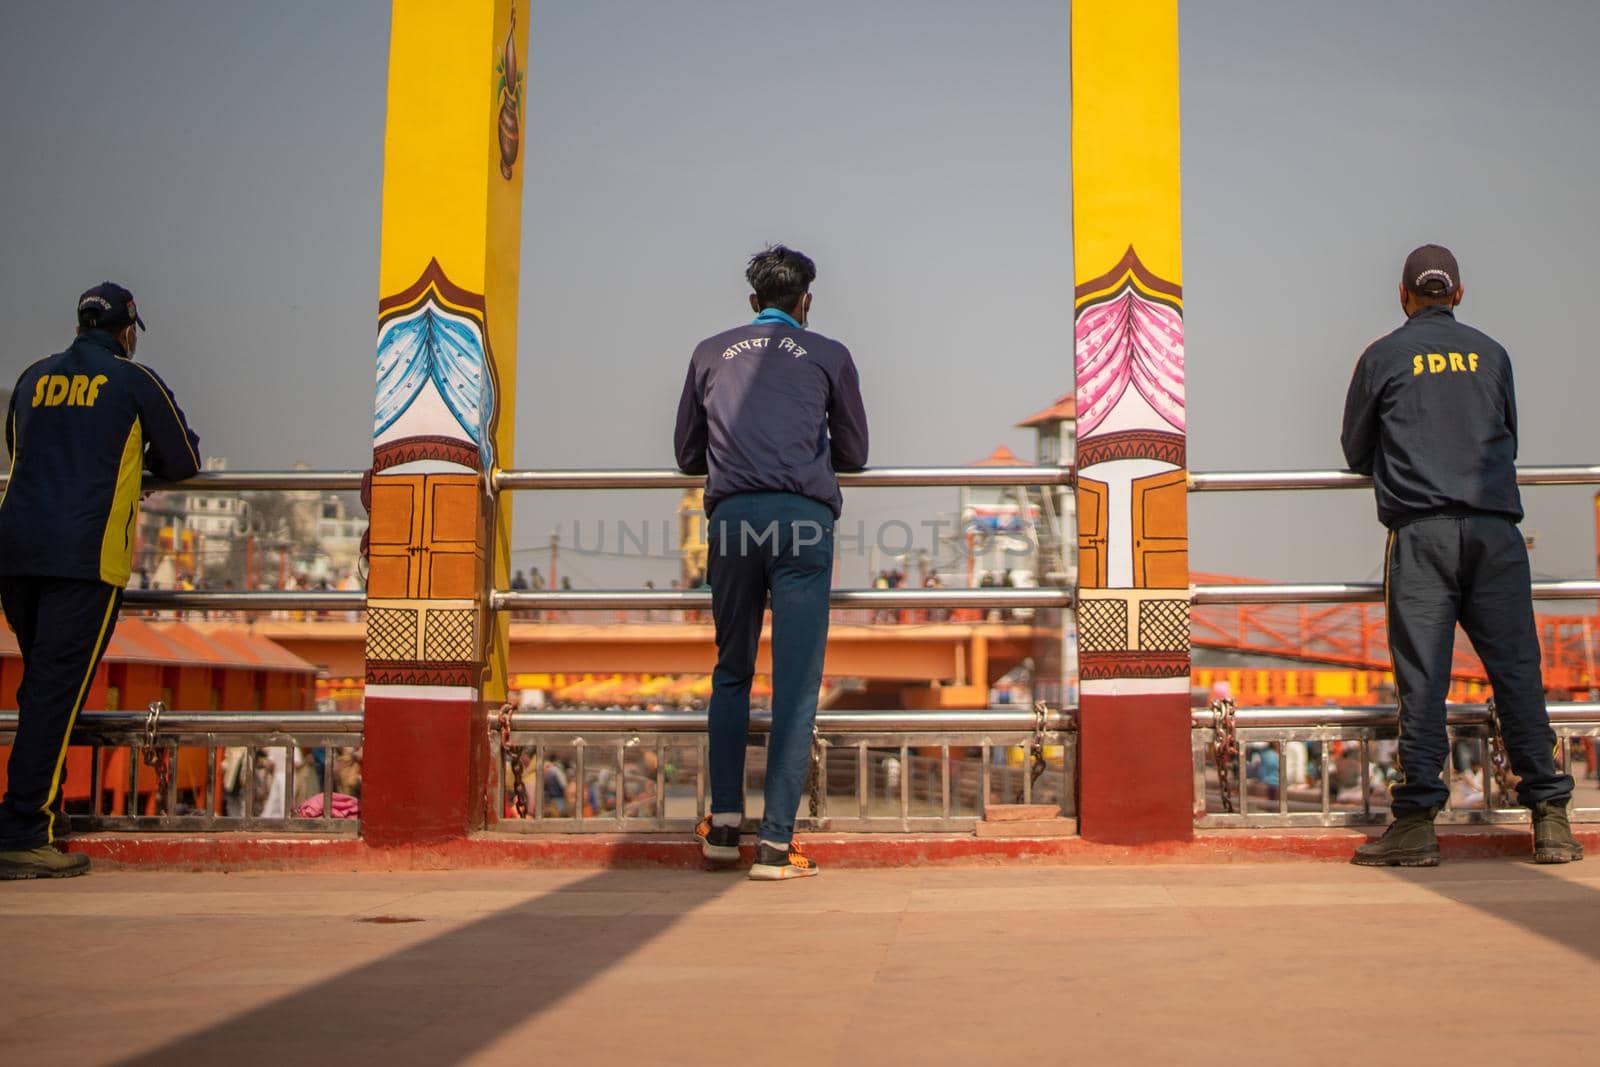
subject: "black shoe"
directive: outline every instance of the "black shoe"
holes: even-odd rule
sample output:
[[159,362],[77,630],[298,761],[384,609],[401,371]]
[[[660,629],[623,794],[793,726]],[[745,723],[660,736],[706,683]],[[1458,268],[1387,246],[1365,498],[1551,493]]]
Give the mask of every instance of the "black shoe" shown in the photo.
[[718,826],[713,823],[712,817],[708,815],[697,825],[696,832],[704,858],[712,862],[725,864],[736,862],[740,857],[739,848],[740,826]]
[[1535,802],[1532,809],[1535,863],[1556,864],[1580,861],[1584,858],[1584,850],[1572,834],[1566,801]]
[[64,853],[49,845],[44,845],[28,850],[0,851],[0,880],[16,880],[42,878],[65,878],[86,874],[90,867],[89,856],[79,853]]
[[756,880],[779,880],[815,876],[820,872],[815,862],[803,854],[799,846],[791,842],[786,849],[770,845],[765,842],[758,842],[755,861],[749,873],[749,878]]
[[1440,852],[1433,822],[1437,809],[1409,813],[1396,818],[1379,839],[1360,846],[1352,857],[1352,864],[1369,866],[1434,867],[1440,863]]

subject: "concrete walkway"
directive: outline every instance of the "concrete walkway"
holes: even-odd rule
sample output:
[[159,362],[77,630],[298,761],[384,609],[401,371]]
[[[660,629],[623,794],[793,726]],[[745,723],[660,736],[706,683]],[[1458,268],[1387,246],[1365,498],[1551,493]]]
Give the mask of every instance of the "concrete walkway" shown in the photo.
[[333,1064],[807,1064],[1170,1063],[1263,1064],[1595,1062],[1600,1041],[1600,861],[1558,869],[1502,860],[1453,863],[1432,871],[1384,872],[1323,863],[831,871],[812,881],[758,885],[735,875],[664,870],[185,874],[105,871],[69,883],[0,883],[0,1063],[12,1065],[137,1063],[186,1067]]

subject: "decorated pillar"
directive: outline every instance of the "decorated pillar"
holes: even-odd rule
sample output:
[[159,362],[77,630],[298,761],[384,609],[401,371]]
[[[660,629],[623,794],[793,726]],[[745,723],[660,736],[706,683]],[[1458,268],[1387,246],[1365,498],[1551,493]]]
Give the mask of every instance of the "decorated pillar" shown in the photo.
[[522,174],[521,149],[528,8],[523,0],[393,0],[383,190],[369,555],[363,832],[374,845],[403,844],[462,836],[492,819],[486,707],[504,698],[506,627],[487,610],[487,592],[508,582],[509,508],[496,511],[488,480],[497,459],[512,456]]
[[1079,557],[1080,752],[1079,821],[1085,838],[1126,843],[1189,837],[1192,833],[1189,691],[1190,663],[1186,499],[1186,433],[1182,305],[1178,32],[1176,0],[1076,0],[1072,5],[1072,150]]

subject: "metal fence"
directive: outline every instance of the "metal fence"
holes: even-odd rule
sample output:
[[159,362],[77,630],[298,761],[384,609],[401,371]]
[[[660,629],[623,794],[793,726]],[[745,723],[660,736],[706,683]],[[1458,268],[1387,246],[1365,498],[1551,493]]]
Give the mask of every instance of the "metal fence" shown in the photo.
[[[335,817],[347,806],[338,784],[341,762],[355,760],[363,739],[361,713],[171,712],[158,704],[147,711],[85,711],[79,715],[70,743],[90,747],[87,811],[69,811],[74,830],[206,832],[239,830],[354,835],[359,827],[356,817]],[[0,744],[10,744],[15,738],[17,712],[0,712]],[[309,776],[296,771],[319,765],[312,789],[304,786]],[[318,816],[296,814],[307,802],[321,809]],[[69,782],[69,795],[86,783]]]
[[[1047,799],[1070,812],[1076,751],[1067,713],[1057,710],[1042,729],[1025,712],[925,713],[836,712],[819,716],[814,783],[802,824],[815,829],[957,829],[969,827],[999,799]],[[217,787],[232,751],[255,767],[258,752],[281,751],[292,781],[295,750],[352,748],[360,743],[360,718],[275,716],[268,724],[257,714],[164,717],[151,738],[142,714],[86,713],[72,739],[95,747],[95,810],[77,821],[85,828],[182,829],[312,829],[353,833],[356,822],[331,818],[332,785],[324,781],[325,814],[317,820],[261,816],[253,793],[232,814]],[[1391,709],[1239,709],[1226,732],[1213,712],[1198,712],[1195,724],[1196,815],[1199,825],[1338,825],[1381,820],[1386,803],[1372,785],[1384,765],[1371,754],[1393,736]],[[687,829],[705,811],[706,799],[704,720],[698,715],[622,715],[603,721],[566,716],[515,716],[502,763],[507,772],[525,760],[538,771],[527,818],[516,818],[514,789],[501,827],[523,830]],[[836,589],[830,601],[838,609],[1059,609],[1072,607],[1072,589]],[[128,590],[128,608],[154,610],[360,612],[366,605],[362,592]],[[493,610],[564,611],[707,609],[710,593],[698,590],[501,590],[490,595]],[[1069,467],[889,468],[840,476],[843,484],[861,486],[1070,486]],[[681,489],[704,480],[670,471],[510,470],[493,474],[494,490]],[[142,797],[161,763],[190,748],[207,752],[203,785],[164,778],[155,790],[156,815],[113,815],[103,812],[101,749],[127,749],[128,796]],[[1362,602],[1382,599],[1378,583],[1191,585],[1193,604]],[[1482,800],[1445,813],[1453,821],[1506,821],[1520,817],[1493,776],[1492,724],[1469,707],[1451,713],[1455,741],[1481,747]],[[1190,473],[1191,492],[1350,489],[1370,486],[1370,480],[1346,471]],[[204,473],[182,487],[215,490],[356,489],[360,471]],[[1251,777],[1250,754],[1271,746],[1283,771],[1291,745],[1315,746],[1320,788],[1282,788],[1263,800],[1264,776]],[[1600,737],[1600,707],[1570,704],[1552,711],[1570,764],[1574,739]],[[1600,466],[1522,468],[1522,485],[1600,484]],[[1549,599],[1600,599],[1600,580],[1535,582],[1534,596]],[[1351,743],[1361,783],[1353,801],[1340,786],[1336,759]],[[1041,777],[1012,765],[1013,753],[1049,753]],[[1243,747],[1219,766],[1212,753],[1219,738]],[[753,751],[749,773],[758,779],[764,748]],[[0,739],[15,724],[0,714]],[[1579,806],[1579,819],[1600,810]]]
[[[1393,773],[1397,727],[1395,706],[1234,709],[1227,701],[1194,711],[1192,723],[1196,825],[1206,827],[1353,826],[1380,823],[1388,818],[1388,782]],[[1452,750],[1442,772],[1452,800],[1438,818],[1441,823],[1501,823],[1526,821],[1528,814],[1518,803],[1490,705],[1455,705],[1447,713]],[[1558,763],[1579,780],[1571,812],[1574,821],[1600,822],[1600,789],[1587,780],[1595,771],[1594,749],[1586,741],[1600,738],[1600,703],[1551,704],[1551,722],[1559,740]],[[1276,758],[1276,774],[1264,758],[1269,751]]]
[[[1380,823],[1388,817],[1388,783],[1397,731],[1394,706],[1236,709],[1226,700],[1193,714],[1193,752],[1196,825],[1208,827],[1332,826]],[[1439,820],[1458,824],[1525,821],[1528,813],[1517,806],[1491,706],[1464,705],[1449,710],[1451,753],[1443,772],[1453,798]],[[1191,586],[1192,605],[1374,602],[1384,599],[1381,582],[1263,583]],[[1260,472],[1190,472],[1190,492],[1346,490],[1372,487],[1371,479],[1347,470]],[[1551,707],[1552,723],[1559,738],[1562,767],[1573,768],[1574,740],[1600,738],[1600,704],[1571,703]],[[1520,467],[1517,482],[1525,486],[1600,484],[1600,466]],[[1600,580],[1535,581],[1532,592],[1535,599],[1594,599],[1600,596]],[[1582,790],[1571,809],[1575,820],[1600,821],[1600,796],[1585,796]],[[1583,745],[1585,775],[1594,773],[1596,760],[1592,743]]]
[[[1063,814],[1072,815],[1077,750],[1070,715],[1043,709],[990,709],[973,711],[821,711],[817,717],[810,778],[797,826],[809,831],[970,831],[992,804],[1054,803]],[[647,831],[688,832],[708,810],[706,716],[702,713],[556,712],[503,714],[499,736],[501,830],[540,833]],[[746,766],[746,805],[758,812],[766,749],[760,742],[770,731],[770,719],[753,715],[749,728],[754,742]]]

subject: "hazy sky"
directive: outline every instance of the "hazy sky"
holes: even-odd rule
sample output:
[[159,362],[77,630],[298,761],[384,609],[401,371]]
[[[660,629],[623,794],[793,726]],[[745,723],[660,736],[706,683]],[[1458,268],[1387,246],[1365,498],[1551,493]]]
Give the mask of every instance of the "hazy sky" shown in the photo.
[[[524,466],[667,466],[677,389],[693,342],[745,317],[742,260],[767,240],[794,243],[819,261],[813,326],[850,344],[861,368],[877,465],[968,463],[1002,442],[1030,457],[1031,437],[1011,424],[1072,387],[1068,9],[1065,0],[813,0],[811,4],[547,0],[534,3],[528,88],[517,464]],[[1592,190],[1600,165],[1600,3],[1191,2],[1182,5],[1185,289],[1191,464],[1195,469],[1338,467],[1337,427],[1348,373],[1364,343],[1398,322],[1394,286],[1405,251],[1428,240],[1457,251],[1468,296],[1461,316],[1503,340],[1517,365],[1524,463],[1596,462],[1600,372],[1585,333],[1600,228]],[[376,0],[45,4],[8,2],[0,55],[0,378],[67,343],[76,293],[107,276],[132,287],[151,328],[140,354],[172,382],[211,453],[242,467],[365,466],[369,459],[388,4]],[[1382,543],[1369,494],[1194,498],[1194,568],[1307,580],[1375,577]],[[671,496],[573,494],[518,501],[518,564],[543,565],[533,549],[577,518],[592,545],[597,521],[668,513]],[[1594,567],[1590,489],[1529,491],[1536,572],[1583,576]],[[955,509],[955,490],[848,494],[847,520],[921,519]],[[669,579],[671,564],[564,557],[562,569],[584,585]]]

